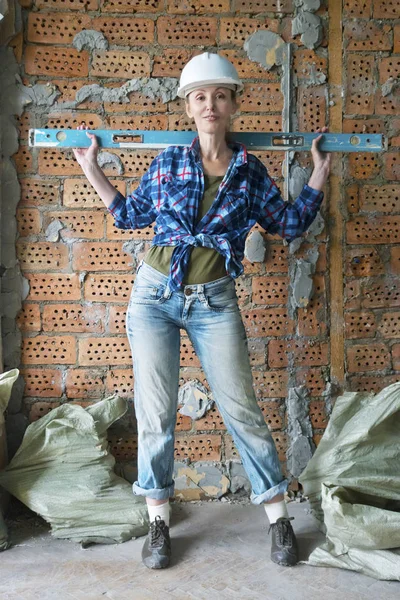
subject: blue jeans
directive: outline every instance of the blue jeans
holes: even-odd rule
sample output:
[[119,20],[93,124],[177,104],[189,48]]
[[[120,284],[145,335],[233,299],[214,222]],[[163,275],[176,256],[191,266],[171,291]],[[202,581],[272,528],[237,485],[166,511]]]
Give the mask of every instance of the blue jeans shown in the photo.
[[283,477],[275,445],[256,400],[254,392],[245,331],[238,306],[234,280],[228,276],[206,284],[187,285],[172,294],[167,285],[167,277],[142,261],[137,272],[127,312],[127,333],[132,351],[134,367],[134,400],[138,429],[138,480],[133,485],[133,493],[160,500],[173,496],[174,436],[178,396],[180,361],[180,328],[185,329],[199,358],[217,406],[240,454],[244,467],[252,486],[251,502],[261,504],[284,492],[289,484]]

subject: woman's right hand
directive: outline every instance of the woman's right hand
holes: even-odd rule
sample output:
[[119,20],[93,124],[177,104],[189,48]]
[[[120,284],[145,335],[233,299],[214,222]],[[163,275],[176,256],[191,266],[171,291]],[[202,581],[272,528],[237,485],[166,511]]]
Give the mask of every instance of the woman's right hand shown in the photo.
[[[95,167],[98,167],[97,159],[99,148],[98,141],[96,135],[87,132],[86,134],[91,140],[91,145],[86,148],[79,148],[73,149],[73,152],[77,161],[81,167],[84,171],[92,169]],[[76,128],[79,130],[87,130],[88,128],[84,121]]]

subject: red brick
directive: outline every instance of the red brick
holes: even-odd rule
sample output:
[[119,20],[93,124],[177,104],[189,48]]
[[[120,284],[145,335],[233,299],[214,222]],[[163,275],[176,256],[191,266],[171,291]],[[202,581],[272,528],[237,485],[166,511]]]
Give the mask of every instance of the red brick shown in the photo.
[[350,244],[369,244],[367,243],[379,244],[398,243],[400,238],[398,230],[398,224],[399,220],[398,216],[378,216],[372,219],[359,216],[355,216],[346,224],[347,236],[347,242]]
[[360,210],[362,211],[388,213],[395,213],[399,212],[400,185],[393,183],[392,184],[380,185],[366,185],[360,188]]
[[69,369],[67,373],[66,382],[66,394],[68,398],[98,398],[102,397],[105,391],[105,375],[102,371],[86,369]]
[[96,333],[100,333],[104,332],[105,313],[105,307],[97,304],[93,306],[77,304],[48,304],[43,307],[43,330],[50,332],[60,332],[85,333],[89,332]]
[[[106,113],[115,113],[119,112],[126,113],[132,112],[163,113],[167,111],[167,104],[163,103],[161,98],[152,99],[145,95],[138,92],[133,92],[129,94],[129,102],[104,102],[104,109]],[[114,83],[104,86],[107,87],[118,87],[123,84]]]
[[399,54],[400,52],[400,25],[395,25],[394,28],[394,46],[393,50],[394,54]]
[[[397,371],[400,371],[400,344],[394,344],[391,348],[392,359],[393,363],[393,369]],[[398,376],[397,379],[398,381]]]
[[327,123],[326,108],[326,104],[327,90],[326,86],[320,85],[322,86],[310,87],[299,87],[299,96],[300,100],[298,105],[299,107],[299,130],[306,132],[314,132],[316,129],[324,127]]
[[130,365],[132,362],[131,352],[127,338],[121,337],[106,337],[95,337],[81,338],[78,340],[79,346],[79,364],[82,366],[101,366],[124,365]]
[[134,378],[132,366],[127,369],[113,369],[108,371],[106,378],[106,389],[108,393],[116,394],[121,397],[126,398],[132,399],[134,392]]
[[399,378],[398,375],[384,376],[374,375],[370,375],[366,376],[360,375],[362,376],[354,376],[349,379],[351,391],[362,391],[378,393],[386,387],[392,384],[397,382]]
[[[57,98],[57,100],[54,106],[55,108],[67,102],[74,102],[76,99],[76,94],[83,86],[96,84],[98,80],[92,79],[75,80],[73,79],[63,79],[51,78],[51,84],[55,85],[61,93]],[[81,102],[78,106],[79,110],[96,110],[101,108],[101,103],[99,102],[87,101],[89,102]],[[40,80],[36,83],[47,85],[48,81],[46,80]]]
[[219,461],[221,458],[221,436],[214,434],[199,434],[197,435],[177,435],[175,439],[175,460],[182,461],[189,458],[192,461]]
[[22,344],[21,360],[22,364],[41,364],[45,365],[49,364],[71,364],[75,363],[76,357],[76,342],[73,336],[51,336],[39,335],[34,337],[24,338]]
[[23,209],[17,209],[17,216],[18,232],[20,237],[23,237],[33,235],[38,235],[41,231],[41,220],[39,210],[30,208]]
[[347,202],[347,209],[349,213],[355,213],[359,212],[359,188],[357,184],[351,184],[353,185],[346,186],[345,193],[346,198]]
[[346,339],[367,338],[375,337],[377,328],[374,312],[363,311],[352,311],[345,314]]
[[347,50],[368,52],[371,51],[392,51],[392,38],[390,25],[368,20],[353,20],[344,23],[344,39],[347,44]]
[[264,340],[252,340],[248,342],[249,357],[251,366],[256,366],[265,365],[266,361],[266,346]]
[[286,433],[280,432],[272,432],[271,434],[275,444],[278,454],[279,460],[281,461],[285,461],[286,459],[286,455],[288,446],[288,442]]
[[385,124],[383,119],[371,118],[366,118],[362,119],[344,119],[343,124],[343,133],[357,133],[361,134],[372,133],[385,133]]
[[30,368],[26,369],[21,369],[21,375],[25,382],[24,396],[31,397],[39,397],[43,398],[54,397],[54,398],[62,396],[62,371],[57,369],[43,369]]
[[240,96],[239,103],[241,112],[281,112],[283,108],[283,96],[278,83],[246,83],[243,92]]
[[309,407],[309,414],[311,422],[313,429],[326,429],[328,422],[328,417],[326,411],[326,407],[325,402],[321,401],[311,401]]
[[324,391],[326,387],[326,384],[329,380],[329,376],[325,376],[322,368],[308,368],[304,369],[296,369],[296,386],[304,385],[306,386],[311,396],[321,396]]
[[195,131],[194,119],[189,118],[186,114],[174,114],[168,116],[168,130],[173,131]]
[[70,48],[60,49],[62,48],[51,46],[41,47],[32,45],[25,48],[25,69],[27,74],[31,75],[65,77],[84,77],[88,76],[89,55],[87,51],[80,51]]
[[400,290],[397,279],[390,279],[388,276],[383,279],[370,279],[366,280],[362,287],[361,295],[362,301],[362,306],[368,308],[395,307],[400,306]]
[[220,44],[230,44],[242,47],[247,38],[255,32],[261,29],[271,31],[278,33],[279,27],[279,21],[275,19],[268,19],[264,17],[260,18],[248,18],[244,17],[240,18],[236,17],[224,17],[220,19],[220,29],[219,38]]
[[347,348],[347,366],[348,372],[353,372],[378,371],[391,367],[390,354],[389,350],[386,345],[377,343],[375,344],[370,343],[369,345],[355,345]]
[[282,429],[283,425],[283,421],[281,413],[281,408],[279,403],[274,401],[272,402],[263,400],[258,402],[258,406],[259,406],[266,422],[270,430]]
[[[217,407],[214,405],[202,418],[197,420],[193,422],[196,431],[226,430],[226,427],[222,417]],[[192,426],[192,421],[189,417],[190,424]],[[190,427],[187,429],[191,429],[191,426]]]
[[59,205],[59,181],[43,181],[43,178],[38,179],[30,178],[25,178],[20,180],[21,190],[21,199],[19,203],[19,207],[50,206]]
[[68,257],[68,247],[60,243],[43,242],[23,243],[17,243],[17,253],[21,268],[22,270],[38,271],[42,270],[53,271],[59,271],[68,267],[69,260]]
[[286,308],[271,308],[269,309],[255,309],[243,312],[242,315],[248,337],[282,336],[287,335],[294,332],[294,322],[290,319]]
[[34,170],[32,154],[29,148],[21,146],[17,152],[12,157],[15,163],[17,172],[20,174],[29,174],[34,173]]
[[62,404],[59,402],[35,402],[31,407],[29,413],[29,421],[30,423],[34,422],[38,420],[42,417],[46,415],[54,409],[60,406]]
[[65,210],[56,212],[49,212],[44,215],[44,219],[43,228],[45,229],[55,220],[59,220],[65,226],[61,231],[62,239],[80,238],[87,239],[98,239],[104,237],[104,231],[105,211],[100,210],[92,211],[74,211]]
[[345,0],[343,7],[344,15],[347,17],[355,18],[356,17],[368,18],[372,16],[371,9],[372,11],[372,0]]
[[150,56],[144,52],[131,52],[123,50],[112,50],[108,51],[96,50],[93,54],[91,69],[91,76],[100,77],[127,78],[150,77]]
[[38,304],[28,303],[24,303],[22,308],[18,315],[17,322],[18,326],[22,331],[26,331],[37,332],[41,330],[41,323],[40,308]]
[[293,61],[293,69],[295,77],[299,84],[301,84],[305,81],[313,80],[317,74],[319,76],[324,73],[327,79],[328,74],[327,67],[327,58],[318,54],[316,51],[309,49],[296,49]]
[[29,293],[27,300],[47,301],[48,300],[79,300],[81,297],[81,290],[79,278],[78,274],[44,274],[37,273],[33,274],[25,274],[24,277],[29,281]]
[[162,50],[163,54],[158,54],[154,56],[152,75],[154,77],[180,77],[181,72],[186,63],[197,53],[182,48],[164,48]]
[[163,4],[162,0],[100,0],[100,6],[102,14],[108,12],[115,13],[119,12],[132,14],[136,12],[143,13],[151,13],[158,12],[163,9]]
[[243,50],[236,50],[226,49],[218,51],[220,55],[224,56],[233,63],[238,73],[239,77],[244,79],[251,78],[255,78],[263,80],[276,81],[277,77],[275,73],[270,72],[248,58]]
[[27,40],[31,42],[36,42],[40,44],[66,44],[71,45],[76,34],[81,31],[87,29],[92,29],[90,16],[84,14],[76,15],[72,19],[70,13],[44,13],[30,12],[28,16],[28,21]]
[[249,14],[256,14],[262,12],[285,13],[291,13],[293,9],[293,4],[292,0],[283,0],[279,2],[275,0],[264,0],[261,4],[259,0],[234,0],[232,10],[235,12]]
[[54,176],[61,175],[65,176],[74,175],[82,175],[82,171],[71,151],[68,150],[64,151],[60,149],[46,148],[39,149],[38,160],[38,173],[41,175],[47,175]]
[[168,117],[164,115],[144,115],[142,116],[113,116],[107,117],[108,126],[113,129],[140,130],[167,130]]
[[288,291],[289,281],[288,277],[276,276],[266,275],[268,276],[253,277],[252,282],[252,299],[253,303],[267,305],[286,304],[288,297]]
[[181,367],[185,366],[200,367],[200,363],[199,359],[196,354],[190,341],[188,338],[183,337],[181,340],[180,353],[180,363]]
[[400,338],[400,312],[388,312],[382,314],[379,325],[378,330],[380,334],[383,338]]
[[97,10],[98,6],[98,0],[35,0],[35,7],[39,9],[43,8],[48,9],[48,8],[56,10],[64,10],[67,8],[74,11]]
[[400,7],[396,0],[379,0],[379,2],[374,2],[373,15],[374,19],[396,19],[400,18]]
[[236,132],[280,132],[282,129],[282,119],[280,115],[271,116],[251,115],[246,115],[242,116],[239,116],[232,119],[232,124],[231,131]]
[[379,157],[373,153],[351,153],[348,159],[348,166],[349,176],[358,179],[370,179],[376,177],[381,171],[381,166]]
[[[315,270],[316,274],[323,273],[327,273],[327,251],[326,244],[322,243],[317,246],[303,242],[299,250],[296,251],[294,255],[295,255],[296,259],[302,259],[309,260],[309,253],[317,249],[319,254],[317,261],[315,265]],[[316,284],[320,285],[321,281],[314,275],[314,288]]]
[[106,38],[111,45],[119,45],[130,46],[134,39],[134,45],[137,46],[152,44],[154,43],[154,21],[150,19],[126,17],[115,17],[117,16],[107,17],[101,16],[92,20],[92,29],[103,33]]
[[84,294],[85,300],[96,302],[128,302],[130,296],[133,283],[133,275],[129,274],[121,275],[112,274],[102,274],[90,275],[85,278],[84,289]]
[[151,241],[154,236],[154,230],[153,225],[146,227],[142,229],[130,230],[117,228],[114,224],[115,222],[114,218],[111,214],[107,214],[106,227],[106,236],[107,240],[125,240],[140,239],[144,240]]
[[370,56],[354,54],[347,54],[347,89],[345,110],[347,114],[364,115],[373,114],[374,110],[374,93],[376,88],[375,71],[375,61],[374,56]]
[[280,370],[278,371],[253,371],[253,378],[254,388],[257,398],[272,398],[285,397],[287,392],[288,380],[288,372],[284,370]]
[[125,330],[126,309],[127,309],[126,305],[111,305],[109,312],[109,322],[108,331],[111,333],[119,333],[124,334],[126,329]]
[[390,269],[392,273],[396,275],[400,275],[400,246],[390,247]]
[[222,13],[229,12],[230,8],[230,0],[219,0],[217,1],[213,0],[209,1],[195,0],[168,0],[168,12],[175,14],[184,14],[184,15],[192,13],[198,14],[209,13]]
[[298,308],[298,334],[301,336],[316,336],[325,334],[327,330],[327,325],[326,304],[327,306],[326,298],[313,298],[311,299],[307,308]]
[[288,340],[271,340],[268,344],[268,366],[271,368],[283,368],[288,366]]
[[382,96],[382,92],[379,86],[375,95],[375,113],[378,115],[398,115],[400,110],[400,95],[396,92],[390,94],[386,96]]
[[204,373],[201,369],[197,368],[185,367],[180,367],[180,373],[179,386],[183,386],[186,383],[193,380],[197,380],[209,390],[210,389],[206,379]]
[[139,150],[132,151],[128,150],[113,151],[113,153],[120,158],[124,168],[124,177],[142,177],[149,167],[151,163],[158,153],[157,151]]
[[110,452],[118,462],[126,460],[132,460],[137,458],[137,453],[138,445],[137,434],[133,434],[123,431],[120,434],[108,431],[108,439],[110,446]]
[[328,343],[324,341],[317,341],[312,340],[308,341],[302,340],[291,340],[288,344],[288,352],[294,352],[295,366],[324,366],[329,364],[329,350]]
[[124,253],[122,248],[123,244],[120,242],[78,242],[73,245],[73,269],[80,271],[131,271],[134,263],[131,255]]
[[46,127],[60,129],[76,129],[83,121],[91,129],[100,129],[104,128],[104,123],[102,118],[98,115],[92,113],[80,112],[56,112],[50,114],[47,120]]
[[217,25],[217,19],[214,17],[170,17],[160,16],[157,21],[157,35],[159,44],[164,45],[177,45],[186,47],[203,45],[210,46],[214,45],[216,41]]
[[[75,179],[65,179],[63,189],[63,205],[68,207],[81,208],[100,208],[104,209],[104,214],[108,215],[104,203],[86,179]],[[122,180],[115,180],[111,179],[110,182],[119,191],[125,196],[126,191],[126,183]]]
[[384,170],[384,175],[385,179],[392,180],[400,180],[400,163],[399,154],[396,150],[396,152],[389,152],[385,153],[384,160],[385,169]]
[[288,247],[281,245],[268,245],[267,250],[267,254],[266,258],[264,262],[265,266],[266,273],[286,273],[288,270]]
[[355,247],[346,247],[346,263],[345,272],[348,277],[368,277],[385,273],[385,266],[376,247],[370,246]]

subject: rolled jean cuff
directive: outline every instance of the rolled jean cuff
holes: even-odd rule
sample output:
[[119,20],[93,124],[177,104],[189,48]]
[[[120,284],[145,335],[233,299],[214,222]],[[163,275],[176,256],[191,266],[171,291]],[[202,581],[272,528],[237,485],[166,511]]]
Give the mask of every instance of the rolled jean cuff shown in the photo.
[[134,482],[132,486],[133,494],[138,495],[144,496],[156,500],[166,500],[173,496],[174,492],[174,483],[169,486],[165,488],[146,489],[139,487],[138,483]]
[[272,500],[274,497],[284,493],[287,490],[289,481],[285,479],[277,485],[273,487],[261,494],[254,494],[252,491],[250,499],[252,503],[257,505]]

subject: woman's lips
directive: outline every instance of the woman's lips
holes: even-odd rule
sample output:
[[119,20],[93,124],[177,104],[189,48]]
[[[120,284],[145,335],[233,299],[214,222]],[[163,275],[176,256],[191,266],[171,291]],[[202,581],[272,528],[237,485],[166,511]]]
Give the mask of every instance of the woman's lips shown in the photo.
[[219,117],[213,116],[209,116],[204,118],[207,120],[212,121],[218,120],[216,119]]

